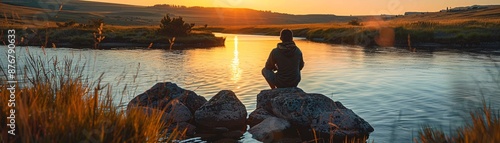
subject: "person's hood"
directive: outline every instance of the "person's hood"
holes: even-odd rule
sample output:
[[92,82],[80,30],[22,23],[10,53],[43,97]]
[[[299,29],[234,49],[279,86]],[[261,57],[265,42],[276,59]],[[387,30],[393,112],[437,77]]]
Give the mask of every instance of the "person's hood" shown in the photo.
[[286,56],[289,57],[294,56],[295,50],[296,52],[297,47],[293,41],[291,42],[285,42],[279,43],[278,42],[277,47],[281,53],[282,53]]

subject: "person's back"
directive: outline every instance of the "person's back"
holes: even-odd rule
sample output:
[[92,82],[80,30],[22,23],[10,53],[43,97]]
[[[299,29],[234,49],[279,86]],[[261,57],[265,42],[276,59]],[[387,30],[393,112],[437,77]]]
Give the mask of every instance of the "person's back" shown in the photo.
[[[271,88],[275,88],[276,87],[280,88],[289,87],[297,87],[297,86],[301,79],[300,71],[303,69],[304,63],[301,50],[297,47],[293,41],[293,34],[289,29],[285,29],[281,31],[280,38],[283,42],[277,44],[277,47],[272,50],[266,63],[265,67],[262,71],[262,73],[266,79]],[[278,71],[276,73],[272,72],[276,70]]]

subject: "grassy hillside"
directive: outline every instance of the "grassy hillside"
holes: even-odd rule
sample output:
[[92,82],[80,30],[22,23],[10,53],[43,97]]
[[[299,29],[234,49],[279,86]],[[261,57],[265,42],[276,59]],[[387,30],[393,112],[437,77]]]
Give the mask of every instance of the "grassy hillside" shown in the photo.
[[466,10],[458,11],[451,11],[445,12],[447,11],[439,12],[429,12],[418,14],[403,16],[397,16],[397,17],[392,20],[394,21],[404,21],[402,22],[411,21],[429,21],[444,22],[448,22],[452,23],[458,21],[469,20],[471,19],[483,21],[481,20],[500,20],[500,5],[489,5],[487,6],[483,6],[484,8]]
[[[80,23],[84,23],[91,19],[102,18],[107,24],[128,26],[133,25],[150,26],[158,24],[161,17],[168,13],[174,16],[182,16],[185,20],[198,25],[257,25],[280,24],[322,23],[329,22],[346,22],[358,18],[369,18],[375,16],[359,16],[355,17],[347,16],[323,15],[295,15],[240,8],[216,8],[194,7],[184,7],[164,5],[159,5],[147,7],[143,6],[137,6],[96,2],[74,0],[63,3],[57,3],[49,0],[49,2],[41,2],[29,0],[22,0],[20,1],[3,1],[0,5],[3,9],[1,10],[3,14],[0,18],[8,18],[15,19],[20,18],[26,21],[24,24],[33,23],[33,17],[38,18],[37,22],[43,21],[45,17],[49,21],[63,22],[71,20],[74,20]],[[11,15],[15,15],[13,18]]]
[[[342,44],[355,44],[365,46],[377,45],[388,46],[423,46],[436,44],[452,45],[458,47],[470,47],[485,46],[494,47],[500,45],[500,5],[483,6],[463,10],[435,12],[416,12],[410,15],[358,16],[312,15],[296,15],[240,8],[216,8],[173,6],[168,5],[140,6],[73,0],[65,3],[47,2],[41,2],[30,0],[21,0],[19,1],[3,1],[0,5],[2,7],[0,17],[2,27],[24,28],[33,25],[37,27],[57,27],[56,24],[72,20],[85,25],[89,20],[102,19],[107,27],[150,29],[158,28],[160,19],[167,13],[173,17],[182,16],[187,23],[195,23],[198,31],[253,34],[278,35],[281,28],[289,28],[294,30],[296,36],[302,36],[314,41]],[[112,42],[129,41],[141,41],[140,43],[147,45],[151,42],[167,40],[163,39],[154,39],[155,35],[136,35],[134,39],[127,35],[121,36],[112,30],[106,32],[111,33],[109,41],[113,35],[119,35],[117,40],[113,38]],[[355,19],[362,24],[348,24]]]
[[500,19],[500,6],[488,6],[485,8],[465,11],[451,12],[433,12],[413,15],[385,16],[347,16],[325,15],[296,15],[255,10],[243,8],[222,8],[190,7],[165,5],[145,6],[139,6],[119,4],[73,0],[62,3],[51,0],[44,2],[33,0],[27,0],[11,1],[13,0],[0,3],[1,8],[0,18],[4,19],[3,23],[9,20],[12,25],[19,24],[30,24],[44,22],[65,22],[71,20],[81,23],[85,23],[91,19],[103,19],[106,24],[128,26],[156,26],[164,15],[168,13],[172,16],[182,16],[185,20],[198,25],[220,26],[235,25],[267,25],[300,24],[323,23],[339,22],[341,23],[350,21],[354,19],[360,19],[364,21],[376,19],[390,20],[399,22],[418,21],[433,21],[473,19]]

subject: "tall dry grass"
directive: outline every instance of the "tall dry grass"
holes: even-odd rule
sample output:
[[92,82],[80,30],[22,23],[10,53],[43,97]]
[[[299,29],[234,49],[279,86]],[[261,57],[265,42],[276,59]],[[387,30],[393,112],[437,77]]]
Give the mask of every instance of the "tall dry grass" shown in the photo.
[[451,135],[451,136],[444,134],[444,132],[438,129],[433,128],[429,126],[424,126],[419,133],[418,137],[415,140],[415,142],[430,143],[444,143],[448,142],[453,143],[455,142],[460,143],[495,143],[500,142],[500,118],[499,113],[489,107],[484,103],[482,110],[478,112],[471,112],[470,115],[471,122],[460,128],[455,131],[457,135]]
[[[450,135],[446,135],[442,130],[434,128],[430,126],[424,126],[418,134],[418,137],[414,139],[415,142],[430,143],[436,143],[434,142],[444,143],[448,142],[453,143],[496,143],[500,142],[500,111],[495,109],[488,105],[484,95],[481,96],[483,97],[482,104],[482,108],[478,110],[470,112],[470,121],[463,126],[455,130],[454,134]],[[497,71],[488,70],[491,77],[498,88],[494,92],[498,93],[498,89],[500,89],[500,64],[496,63],[499,62],[492,59],[494,66]]]
[[[14,108],[8,107],[6,102],[9,98],[11,92],[3,92],[8,86],[5,81],[1,81],[0,88],[2,89],[0,111],[1,116],[0,123],[6,123],[6,117],[10,115],[9,110],[15,109],[15,121],[16,125],[15,136],[8,134],[9,127],[4,125],[0,126],[0,141],[3,142],[81,142],[156,142],[161,141],[168,142],[180,136],[181,132],[175,131],[168,135],[164,130],[169,123],[160,122],[161,113],[154,113],[147,117],[144,113],[137,111],[132,111],[128,112],[114,104],[110,86],[102,84],[100,80],[94,81],[88,81],[89,77],[83,75],[85,64],[79,63],[75,63],[71,60],[67,58],[60,60],[57,58],[51,58],[47,60],[39,56],[37,57],[30,55],[25,60],[26,66],[22,67],[18,67],[19,77],[23,79],[20,83],[16,85],[15,100],[15,106]],[[5,67],[0,67],[1,72],[6,72]],[[98,79],[102,79],[102,73]]]

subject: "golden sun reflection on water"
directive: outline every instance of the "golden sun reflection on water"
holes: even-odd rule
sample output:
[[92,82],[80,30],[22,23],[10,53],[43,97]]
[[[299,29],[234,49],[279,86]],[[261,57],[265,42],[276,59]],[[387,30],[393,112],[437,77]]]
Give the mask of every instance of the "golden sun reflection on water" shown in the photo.
[[231,80],[235,83],[237,83],[241,78],[242,71],[240,67],[239,55],[238,46],[238,38],[236,35],[234,38],[234,53],[233,51],[234,57],[232,61],[231,67],[231,71],[232,75]]

